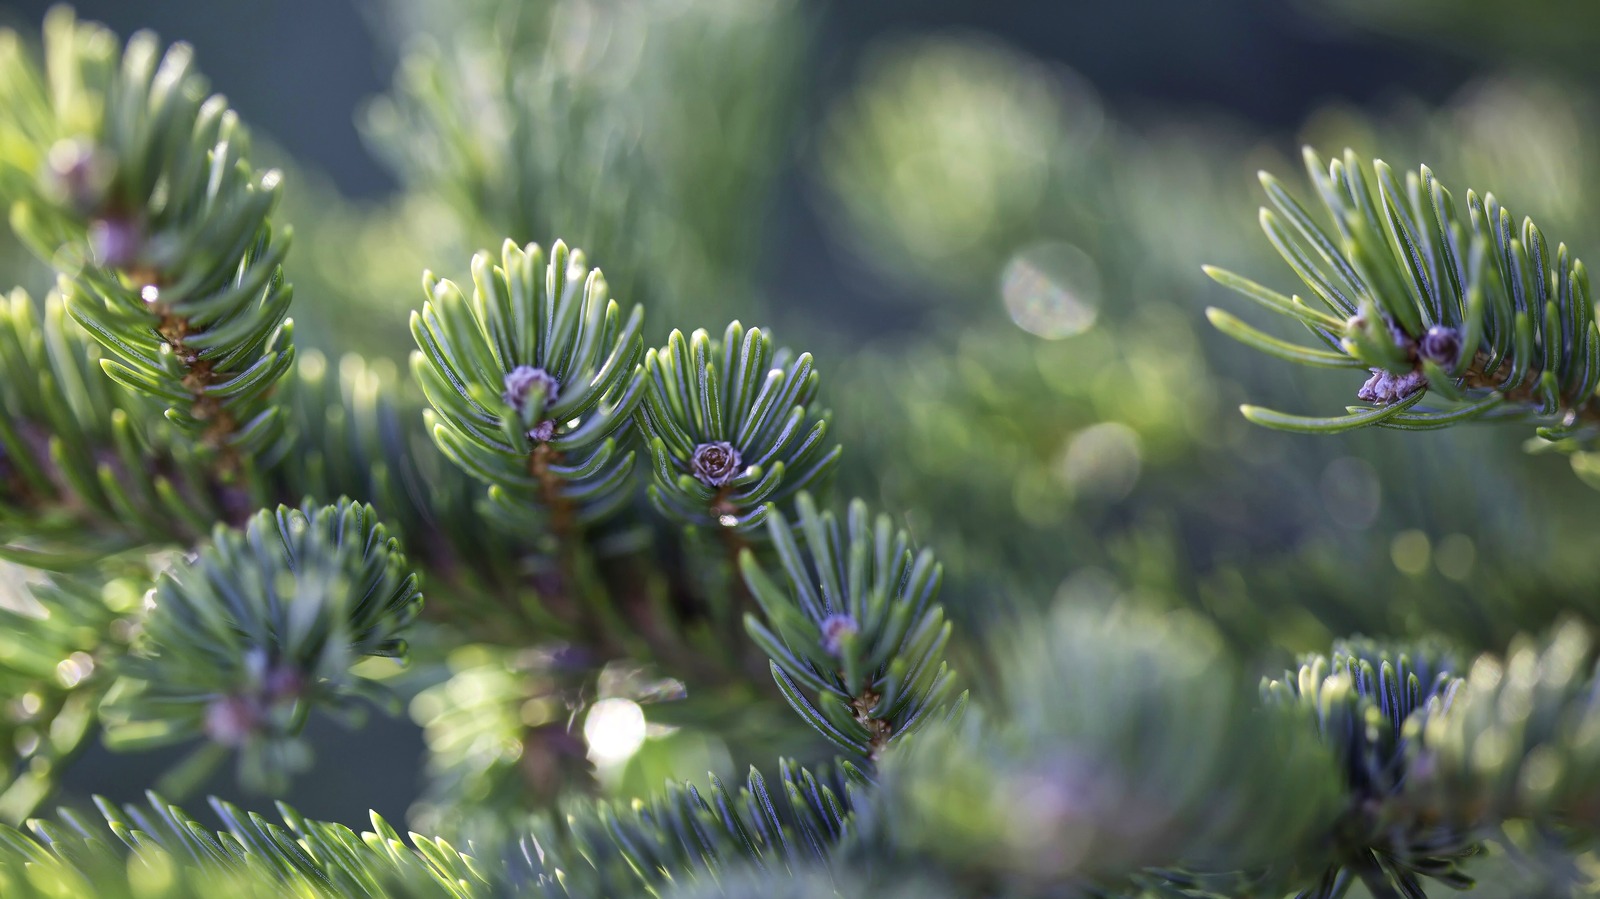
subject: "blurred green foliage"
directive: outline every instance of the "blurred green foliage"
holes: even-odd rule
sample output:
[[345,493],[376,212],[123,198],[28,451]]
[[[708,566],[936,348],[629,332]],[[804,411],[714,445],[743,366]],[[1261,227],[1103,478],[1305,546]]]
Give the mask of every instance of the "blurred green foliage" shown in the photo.
[[[1548,4],[1322,1],[1313,6],[1367,26],[1464,50],[1484,65],[1475,81],[1442,105],[1327,106],[1292,136],[1191,109],[1133,117],[1069,70],[979,33],[898,36],[872,48],[836,97],[813,85],[814,13],[793,0],[393,0],[380,6],[401,61],[390,91],[359,114],[373,150],[402,188],[375,202],[345,200],[323,176],[267,148],[286,173],[281,216],[298,230],[286,263],[303,347],[318,349],[295,400],[327,414],[312,436],[351,444],[318,486],[397,481],[412,503],[399,530],[422,543],[481,511],[460,481],[436,476],[415,396],[395,375],[423,267],[449,268],[509,236],[519,244],[558,236],[594,251],[613,297],[647,305],[650,344],[673,328],[775,321],[824,371],[817,402],[832,409],[841,491],[890,512],[944,567],[949,656],[971,680],[980,713],[938,724],[885,765],[886,799],[860,821],[843,872],[878,849],[889,859],[874,875],[835,880],[798,863],[793,895],[852,895],[885,870],[901,874],[943,864],[941,888],[1140,896],[1143,889],[1265,894],[1300,875],[1269,864],[1307,849],[1333,828],[1350,794],[1316,729],[1281,727],[1252,704],[1250,674],[1326,649],[1336,637],[1440,637],[1465,657],[1500,651],[1518,634],[1599,624],[1591,498],[1573,476],[1600,484],[1600,460],[1526,454],[1519,435],[1358,433],[1322,439],[1263,433],[1234,414],[1240,400],[1335,406],[1353,401],[1361,376],[1309,376],[1297,367],[1239,352],[1203,324],[1202,309],[1226,294],[1199,273],[1201,264],[1292,276],[1256,232],[1254,169],[1290,171],[1295,141],[1424,163],[1452,183],[1485,185],[1579,249],[1599,245],[1600,123],[1590,61],[1576,38],[1593,37],[1589,12]],[[692,786],[650,807],[664,779],[734,783],[782,749],[808,764],[830,755],[755,677],[746,649],[712,660],[702,648],[741,637],[726,621],[682,613],[684,584],[723,583],[693,542],[621,608],[640,633],[612,633],[598,657],[575,660],[571,644],[512,647],[529,625],[489,611],[417,635],[415,671],[397,684],[426,733],[427,785],[413,810],[414,826],[487,848],[534,812],[570,800],[570,832],[553,825],[578,868],[607,884],[632,881],[618,846],[668,819],[705,843],[660,850],[688,867],[738,843]],[[1549,646],[1481,664],[1482,697],[1449,726],[1430,722],[1443,784],[1511,814],[1554,783],[1585,797],[1593,713],[1586,706],[1591,659],[1560,630]],[[24,639],[0,636],[0,692],[21,698],[0,717],[1,760],[16,772],[66,761],[86,736],[75,714],[105,688],[89,675],[64,685],[61,666],[97,645],[50,621],[9,581],[0,598]],[[828,251],[806,262],[842,271],[883,299],[851,314],[895,323],[872,334],[824,303],[771,303],[762,262],[782,233],[772,226],[769,199],[797,179],[826,231]],[[1583,844],[1511,828],[1465,865],[1485,893],[1533,896],[1530,870],[1567,866]],[[109,631],[136,602],[115,582],[62,584],[55,599],[86,627]],[[778,894],[758,871],[685,879],[668,896]],[[531,572],[439,566],[462,606]],[[623,711],[637,752],[607,763],[597,730],[584,729],[601,701]],[[0,794],[0,818],[28,814],[50,779],[18,777]],[[187,895],[181,875],[130,868],[127,896]],[[827,806],[801,776],[774,790],[807,815]],[[362,472],[363,440],[391,447],[406,467]],[[39,895],[65,895],[71,873],[29,881]],[[1507,694],[1549,714],[1506,721]],[[0,259],[18,280],[40,279],[3,244]],[[935,887],[876,887],[859,895],[936,895]],[[1490,670],[1537,668],[1524,682],[1502,682]],[[1487,763],[1516,741],[1520,765]],[[614,657],[636,649],[652,657],[629,669]]]

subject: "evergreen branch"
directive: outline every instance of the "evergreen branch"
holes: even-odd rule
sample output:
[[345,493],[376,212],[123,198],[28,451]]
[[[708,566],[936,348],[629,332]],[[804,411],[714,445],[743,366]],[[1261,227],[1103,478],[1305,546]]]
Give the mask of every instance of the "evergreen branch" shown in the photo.
[[1320,871],[1319,887],[1302,894],[1317,899],[1332,899],[1353,874],[1375,895],[1420,895],[1417,878],[1426,876],[1461,890],[1473,883],[1458,867],[1461,862],[1478,851],[1481,839],[1473,824],[1458,816],[1431,814],[1419,808],[1416,798],[1417,741],[1447,709],[1462,687],[1452,655],[1430,642],[1411,647],[1390,647],[1364,639],[1337,643],[1329,656],[1311,655],[1281,680],[1263,682],[1263,693],[1269,703],[1302,707],[1312,718],[1321,736],[1341,762],[1347,795],[1345,812],[1326,834],[1331,863]]
[[149,544],[191,543],[204,535],[214,521],[241,518],[242,506],[259,502],[258,485],[216,484],[195,450],[159,418],[151,419],[143,402],[122,392],[98,372],[103,355],[78,327],[68,323],[61,298],[52,292],[41,313],[20,289],[0,303],[0,507],[0,558],[44,568],[73,569],[109,552]]
[[884,759],[875,830],[913,857],[953,872],[968,895],[1140,895],[1144,889],[1170,897],[1183,884],[1250,883],[1251,889],[1208,887],[1201,894],[1281,895],[1287,891],[1291,873],[1276,867],[1287,859],[1304,859],[1338,813],[1337,772],[1332,754],[1306,731],[1300,714],[1286,709],[1261,709],[1250,697],[1214,631],[1190,616],[1078,610],[1063,605],[1048,620],[1030,621],[994,647],[1000,670],[996,703],[972,708],[960,719],[932,724]]
[[150,793],[150,805],[118,807],[97,798],[103,821],[96,823],[63,810],[58,821],[28,821],[31,834],[0,826],[0,892],[25,899],[80,895],[133,899],[185,899],[224,895],[251,897],[346,897],[434,899],[486,899],[494,893],[469,860],[444,841],[413,835],[410,845],[385,821],[374,813],[371,831],[360,835],[341,825],[307,820],[285,804],[278,807],[285,826],[214,799],[211,806],[227,827],[214,832],[177,807]]
[[700,329],[688,338],[674,329],[665,347],[651,350],[645,359],[649,380],[642,417],[654,461],[650,498],[666,518],[694,526],[731,531],[744,540],[754,536],[770,513],[802,491],[825,488],[841,455],[840,447],[827,448],[828,412],[811,410],[818,379],[809,353],[794,354],[787,349],[774,350],[770,334],[732,322],[719,341]]
[[255,174],[245,160],[248,136],[221,96],[207,96],[205,81],[192,70],[192,50],[177,43],[163,54],[156,36],[141,31],[120,51],[112,34],[98,25],[78,23],[66,7],[57,7],[46,19],[43,75],[12,38],[0,45],[0,65],[16,94],[0,118],[0,185],[12,195],[12,226],[29,247],[61,273],[61,287],[72,315],[113,355],[101,364],[112,379],[167,406],[167,417],[215,454],[218,473],[229,479],[252,457],[270,460],[284,450],[284,419],[270,397],[273,385],[292,366],[291,325],[286,318],[291,292],[280,271],[288,240],[275,241],[268,216],[278,197],[279,173]]
[[199,768],[229,747],[241,749],[240,777],[252,788],[279,790],[288,774],[308,764],[307,750],[296,739],[313,709],[348,710],[354,698],[374,691],[349,669],[365,656],[403,657],[407,647],[399,635],[422,607],[415,574],[408,573],[405,559],[369,507],[342,500],[334,506],[259,512],[242,532],[219,527],[196,558],[164,573],[150,594],[134,656],[120,665],[121,678],[107,699],[104,715],[108,745],[121,749],[160,745],[203,735],[212,742],[195,757]]
[[431,298],[411,318],[411,329],[419,349],[412,357],[412,370],[432,408],[427,419],[435,443],[445,457],[472,477],[488,484],[488,504],[475,510],[509,533],[533,531],[541,536],[541,549],[556,560],[552,571],[539,579],[540,613],[550,613],[558,633],[577,627],[588,641],[608,642],[607,603],[585,543],[632,498],[634,453],[623,449],[620,435],[642,397],[642,309],[635,306],[624,321],[621,305],[610,299],[603,274],[588,269],[581,251],[571,252],[557,240],[548,259],[537,244],[522,248],[507,240],[498,267],[482,252],[473,259],[474,290],[470,302],[455,284],[424,274],[424,287]]
[[789,704],[813,727],[848,752],[875,763],[885,749],[936,713],[965,703],[965,694],[955,698],[957,676],[942,659],[951,629],[935,599],[942,579],[942,569],[928,549],[916,554],[905,530],[895,530],[887,515],[871,520],[864,502],[852,501],[844,531],[830,512],[819,513],[808,494],[797,496],[798,529],[808,551],[802,553],[797,536],[780,514],[768,513],[768,530],[788,586],[780,589],[747,549],[739,561],[747,587],[760,606],[765,620],[746,614],[746,627],[751,637],[770,656],[773,675]]
[[422,415],[427,404],[414,384],[399,380],[392,363],[347,354],[333,367],[317,352],[303,354],[288,394],[297,427],[292,451],[269,472],[272,496],[360,497],[375,507],[386,528],[408,548],[410,555],[449,599],[446,605],[430,603],[426,612],[477,638],[517,642],[548,634],[553,619],[548,611],[529,607],[518,536],[483,514],[479,482],[434,451]]
[[[1271,175],[1260,176],[1272,206],[1260,212],[1266,236],[1308,288],[1314,302],[1286,295],[1227,271],[1206,268],[1211,277],[1262,306],[1304,324],[1322,346],[1308,347],[1264,335],[1223,311],[1208,310],[1213,324],[1226,334],[1279,358],[1314,366],[1368,368],[1372,374],[1356,395],[1369,404],[1342,418],[1307,418],[1246,407],[1247,418],[1264,425],[1288,430],[1329,432],[1373,425],[1406,429],[1444,427],[1467,419],[1516,417],[1542,423],[1537,433],[1548,440],[1586,440],[1600,432],[1600,340],[1586,270],[1563,243],[1552,250],[1531,218],[1519,222],[1490,194],[1466,193],[1467,217],[1460,216],[1453,196],[1425,166],[1401,180],[1380,160],[1369,166],[1350,150],[1327,166],[1307,147],[1306,165],[1333,230],[1324,227]],[[1399,404],[1418,404],[1427,396],[1442,404],[1401,411]]]
[[[667,520],[688,525],[691,538],[709,531],[721,545],[726,564],[718,568],[725,590],[712,594],[713,617],[733,644],[746,645],[737,633],[739,616],[752,605],[744,579],[740,578],[741,555],[766,532],[761,526],[771,513],[803,490],[829,487],[842,450],[826,443],[830,412],[809,410],[819,381],[808,352],[795,357],[787,348],[774,351],[770,334],[734,321],[718,342],[702,329],[687,338],[674,329],[664,347],[651,350],[645,360],[650,381],[639,420],[652,454],[652,480],[648,490],[652,505]],[[798,711],[806,707],[775,670],[776,684]]]
[[[359,835],[340,825],[308,820],[280,802],[284,827],[215,799],[211,805],[227,828],[215,833],[152,793],[150,807],[118,807],[97,799],[105,823],[96,825],[64,810],[59,821],[30,820],[31,835],[0,825],[0,892],[28,899],[70,895],[177,897],[216,895],[219,889],[239,889],[245,896],[366,897],[615,897],[655,895],[672,884],[714,879],[722,868],[749,863],[779,876],[816,870],[849,832],[859,792],[850,769],[812,771],[786,761],[780,765],[782,793],[774,797],[760,774],[752,770],[744,786],[732,792],[715,779],[704,794],[693,786],[670,784],[656,801],[627,808],[602,803],[573,806],[560,821],[542,818],[520,848],[498,858],[466,856],[444,840],[411,834],[409,842],[374,813],[370,832]],[[162,875],[144,881],[152,869]]]
[[750,862],[781,877],[824,862],[853,829],[854,811],[862,801],[860,773],[846,763],[835,769],[810,770],[787,760],[780,762],[781,793],[773,795],[761,773],[752,768],[743,786],[732,792],[714,776],[705,794],[692,785],[672,783],[652,800],[627,807],[603,802],[575,804],[560,824],[546,818],[533,833],[545,870],[560,879],[567,895],[575,897],[626,895],[661,888],[673,881],[694,881],[738,862]]
[[438,418],[432,433],[441,451],[462,469],[490,485],[490,500],[512,526],[527,524],[529,505],[540,509],[558,544],[570,548],[585,529],[615,512],[628,500],[633,453],[621,451],[614,436],[627,422],[641,395],[642,310],[636,306],[624,321],[620,305],[610,298],[600,270],[588,271],[581,252],[570,253],[560,240],[553,245],[548,264],[537,244],[521,249],[507,240],[498,266],[482,253],[473,259],[474,290],[470,302],[452,282],[424,276],[429,301],[411,319],[418,348],[411,366]]

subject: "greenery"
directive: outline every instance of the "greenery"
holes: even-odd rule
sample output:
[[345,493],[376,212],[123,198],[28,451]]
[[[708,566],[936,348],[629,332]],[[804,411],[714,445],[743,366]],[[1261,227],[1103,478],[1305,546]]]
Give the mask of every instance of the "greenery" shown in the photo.
[[[792,0],[478,1],[450,6],[395,0],[382,5],[401,55],[393,88],[358,114],[366,138],[403,184],[391,199],[362,205],[264,146],[198,72],[190,48],[49,13],[41,37],[0,31],[0,189],[12,224],[0,255],[17,286],[0,314],[0,896],[328,896],[1259,897],[1581,896],[1600,892],[1600,654],[1586,483],[1600,484],[1600,324],[1579,247],[1600,233],[1575,193],[1594,186],[1600,140],[1585,57],[1561,52],[1512,77],[1494,70],[1442,107],[1328,108],[1305,125],[1306,151],[1303,183],[1264,174],[1256,240],[1240,165],[1289,171],[1272,134],[1193,115],[1131,123],[1074,76],[989,39],[902,36],[878,50],[807,134],[801,117],[818,24]],[[426,777],[403,832],[377,814],[356,827],[308,819],[287,802],[335,751],[311,722],[361,727],[371,712],[410,715],[427,741]],[[768,201],[796,166],[834,245],[815,265],[884,298],[876,335],[849,314],[814,315],[762,275]],[[1495,6],[1309,2],[1319,13],[1497,59],[1528,61],[1528,41]],[[181,747],[161,778],[115,798],[80,796],[72,776],[97,745],[120,754]],[[1369,160],[1376,145],[1434,163],[1409,173]],[[1445,188],[1472,178],[1505,184],[1504,196]]]

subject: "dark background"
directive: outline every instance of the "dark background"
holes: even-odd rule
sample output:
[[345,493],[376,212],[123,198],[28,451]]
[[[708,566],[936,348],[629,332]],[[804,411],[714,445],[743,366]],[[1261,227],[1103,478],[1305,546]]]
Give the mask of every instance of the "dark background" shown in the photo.
[[[1363,104],[1402,94],[1431,100],[1445,97],[1466,78],[1465,65],[1316,19],[1285,0],[1115,0],[1111,2],[999,2],[992,0],[860,0],[819,8],[824,24],[811,101],[819,108],[850,79],[862,48],[879,37],[954,29],[987,31],[1039,57],[1068,65],[1092,82],[1117,117],[1137,119],[1144,111],[1175,107],[1230,116],[1287,134],[1313,109],[1335,99]],[[123,35],[142,27],[196,45],[201,67],[258,134],[269,136],[303,164],[321,168],[350,197],[380,197],[394,187],[394,179],[365,151],[352,120],[362,100],[387,88],[395,54],[381,40],[381,6],[358,0],[84,0],[75,5],[81,17],[102,20]],[[310,816],[358,823],[370,807],[399,822],[415,793],[422,756],[421,735],[408,720],[377,717],[362,731],[349,732],[325,721],[313,722],[310,735],[319,746],[317,770],[297,783],[289,801]],[[777,294],[797,290],[791,279],[828,277],[806,262],[825,244],[798,177],[791,177],[776,210],[784,236],[767,271]],[[68,793],[133,800],[183,751],[125,758],[95,748],[73,768]],[[34,32],[49,2],[28,0],[0,4],[0,14],[25,32]],[[805,291],[846,298],[852,285],[805,283]],[[223,776],[207,789],[237,795],[230,776]]]
[[[824,23],[817,100],[848,78],[861,48],[877,38],[905,32],[967,28],[991,33],[1035,55],[1062,62],[1086,77],[1124,116],[1150,104],[1210,107],[1271,126],[1295,126],[1309,110],[1335,98],[1361,103],[1398,93],[1427,98],[1444,97],[1463,78],[1466,68],[1396,43],[1331,25],[1282,0],[1034,0],[873,0],[820,5]],[[123,35],[143,27],[196,46],[202,69],[257,131],[271,136],[302,162],[319,166],[350,196],[378,196],[394,186],[393,178],[365,152],[352,121],[357,104],[387,86],[394,57],[378,36],[381,5],[361,0],[84,0],[73,4],[83,18],[99,19]],[[32,30],[52,2],[29,0],[0,4],[13,24]]]

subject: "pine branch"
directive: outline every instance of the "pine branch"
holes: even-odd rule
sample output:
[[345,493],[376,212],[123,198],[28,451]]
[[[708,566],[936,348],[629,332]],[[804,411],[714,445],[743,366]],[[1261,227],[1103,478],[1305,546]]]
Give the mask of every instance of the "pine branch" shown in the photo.
[[560,824],[546,819],[533,833],[546,871],[558,872],[567,893],[575,897],[624,895],[645,889],[658,889],[673,881],[692,882],[704,876],[712,880],[722,868],[745,860],[775,874],[792,873],[824,862],[853,829],[853,811],[862,800],[860,774],[850,766],[812,771],[786,760],[780,763],[781,792],[774,796],[761,774],[753,768],[742,788],[731,791],[714,776],[705,794],[692,785],[671,783],[653,800],[627,808],[602,802],[573,806]]
[[[247,896],[368,897],[617,897],[654,895],[674,883],[714,882],[721,869],[747,862],[777,875],[815,871],[850,830],[852,810],[860,797],[849,770],[813,772],[786,761],[780,765],[783,792],[775,797],[754,769],[743,787],[731,792],[714,778],[707,792],[672,783],[657,801],[629,809],[602,803],[571,806],[561,821],[543,818],[521,847],[498,857],[465,855],[443,840],[411,834],[409,844],[382,817],[372,815],[372,831],[359,835],[340,825],[307,820],[285,804],[277,806],[286,827],[214,799],[211,805],[227,828],[215,833],[152,793],[149,807],[117,807],[97,799],[104,826],[63,811],[59,821],[29,821],[32,836],[0,825],[0,890],[9,897],[59,896],[64,888],[99,896],[178,897],[213,895],[230,888]],[[162,875],[144,883],[152,869]]]
[[1474,823],[1457,816],[1432,814],[1416,802],[1417,740],[1443,715],[1463,686],[1453,657],[1434,643],[1394,648],[1363,639],[1336,644],[1330,656],[1308,656],[1295,672],[1286,672],[1282,680],[1263,682],[1263,693],[1269,703],[1299,706],[1312,716],[1322,737],[1341,762],[1347,796],[1345,812],[1326,834],[1331,863],[1321,871],[1320,887],[1304,895],[1318,899],[1334,899],[1353,874],[1375,895],[1420,896],[1419,878],[1428,877],[1460,890],[1473,885],[1458,865],[1479,850],[1481,836]]
[[151,544],[190,543],[204,535],[214,521],[240,518],[239,506],[253,498],[212,479],[196,449],[164,420],[150,417],[147,404],[122,392],[99,371],[102,354],[77,326],[67,322],[62,301],[53,293],[44,304],[42,319],[31,300],[19,289],[0,305],[0,484],[0,558],[37,567],[72,570],[110,552]]
[[259,512],[242,532],[220,526],[196,558],[164,573],[149,596],[134,655],[118,664],[120,679],[107,698],[103,715],[108,745],[116,749],[144,748],[204,736],[212,741],[194,757],[200,771],[227,749],[240,749],[240,778],[255,789],[280,790],[287,776],[309,764],[308,751],[296,739],[313,709],[348,712],[360,695],[383,697],[349,669],[365,656],[403,657],[407,647],[399,635],[420,610],[422,599],[405,559],[369,507],[343,500],[334,506]]
[[992,648],[1000,670],[994,702],[974,706],[961,719],[933,722],[883,761],[881,797],[864,829],[870,842],[909,855],[909,863],[942,867],[971,895],[1180,895],[1190,885],[1200,894],[1282,896],[1295,882],[1284,863],[1315,855],[1316,840],[1338,815],[1337,769],[1332,754],[1313,737],[1298,711],[1258,707],[1212,629],[1191,616],[1061,608],[1047,619],[1022,622]]
[[627,498],[633,455],[621,453],[613,435],[626,424],[641,395],[642,310],[635,307],[624,322],[622,308],[610,298],[600,270],[588,271],[582,252],[571,253],[557,240],[548,261],[537,244],[521,249],[507,240],[498,267],[483,253],[473,259],[474,292],[470,303],[453,283],[425,275],[425,289],[431,298],[411,320],[419,350],[411,365],[438,418],[432,432],[441,451],[456,464],[490,486],[490,500],[512,526],[529,524],[528,505],[538,506],[557,544],[572,544],[584,530],[616,511]]
[[1532,420],[1545,440],[1580,443],[1600,434],[1600,341],[1586,270],[1563,243],[1552,250],[1531,218],[1517,221],[1492,195],[1466,194],[1467,218],[1460,217],[1455,200],[1426,167],[1401,181],[1381,160],[1369,167],[1350,151],[1327,166],[1308,148],[1305,163],[1334,230],[1321,226],[1272,176],[1261,175],[1273,208],[1261,210],[1261,224],[1271,242],[1311,291],[1315,305],[1228,272],[1207,268],[1211,277],[1267,308],[1304,324],[1323,346],[1311,348],[1266,335],[1228,313],[1214,309],[1207,312],[1217,329],[1270,355],[1309,366],[1370,369],[1371,376],[1357,394],[1368,406],[1351,406],[1345,416],[1305,418],[1248,406],[1242,410],[1254,422],[1278,429],[1326,433],[1373,425],[1410,430],[1441,428],[1472,419]]
[[[64,810],[57,821],[29,821],[30,834],[0,827],[0,888],[8,896],[43,899],[63,895],[89,895],[133,899],[183,899],[222,895],[253,897],[413,897],[417,899],[486,899],[493,893],[468,860],[443,841],[414,836],[409,846],[383,818],[372,815],[373,830],[360,836],[344,826],[307,820],[285,805],[278,806],[286,827],[214,799],[211,806],[227,827],[216,833],[152,793],[149,807],[118,807],[97,799],[104,822],[91,822]],[[522,895],[546,895],[535,889]]]
[[760,606],[765,621],[747,613],[745,625],[751,637],[770,657],[773,676],[790,705],[816,730],[857,759],[875,764],[885,750],[930,718],[965,704],[966,695],[955,696],[957,677],[942,658],[951,630],[935,600],[943,574],[929,550],[914,554],[908,534],[894,529],[887,515],[871,520],[864,502],[853,501],[844,530],[831,513],[820,512],[804,492],[797,499],[799,534],[808,550],[803,554],[795,531],[775,512],[767,516],[768,531],[788,585],[780,589],[747,549],[740,564],[748,589]]
[[278,173],[255,174],[245,160],[248,136],[221,96],[207,96],[205,82],[192,69],[191,48],[177,44],[162,53],[155,35],[139,33],[119,52],[113,34],[98,25],[77,23],[69,9],[58,7],[46,19],[43,75],[13,39],[5,43],[0,65],[17,94],[0,117],[1,185],[12,195],[12,226],[28,246],[61,274],[61,288],[71,313],[112,356],[101,363],[113,380],[166,406],[168,419],[212,453],[212,465],[224,481],[238,475],[250,460],[270,460],[284,450],[282,409],[269,398],[274,384],[292,366],[291,325],[286,318],[291,295],[280,268],[288,240],[275,240],[268,216],[280,190]]
[[810,354],[774,348],[770,334],[732,322],[718,341],[701,329],[687,339],[676,329],[662,348],[651,350],[645,360],[649,378],[641,422],[649,438],[654,465],[650,496],[653,504],[666,518],[696,527],[729,529],[747,539],[756,534],[772,509],[779,508],[801,491],[826,487],[842,451],[826,444],[829,413],[810,408],[819,380]]

